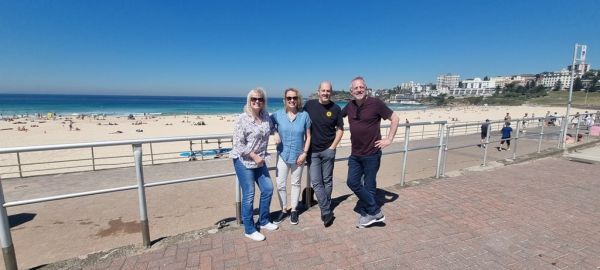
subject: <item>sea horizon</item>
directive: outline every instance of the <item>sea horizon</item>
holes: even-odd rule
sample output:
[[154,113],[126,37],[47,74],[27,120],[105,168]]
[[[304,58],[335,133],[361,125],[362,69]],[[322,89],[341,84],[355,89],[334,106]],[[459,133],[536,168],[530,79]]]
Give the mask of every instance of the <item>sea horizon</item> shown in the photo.
[[[64,116],[85,115],[125,116],[131,114],[136,116],[143,115],[183,115],[187,114],[196,115],[207,115],[236,114],[241,113],[246,102],[246,97],[215,97],[193,96],[155,96],[121,95],[50,94],[0,94],[0,113],[1,117],[45,115],[49,112]],[[267,108],[269,112],[273,112],[283,107],[282,97],[268,97]],[[411,110],[426,109],[426,105],[387,104],[394,110]],[[335,101],[341,108],[348,103],[345,101]]]

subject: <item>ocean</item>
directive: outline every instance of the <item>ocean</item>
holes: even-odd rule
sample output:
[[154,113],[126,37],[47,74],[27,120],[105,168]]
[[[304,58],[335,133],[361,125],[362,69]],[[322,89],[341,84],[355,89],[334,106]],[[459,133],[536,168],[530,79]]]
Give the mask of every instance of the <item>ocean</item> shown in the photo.
[[[43,114],[51,112],[61,115],[99,115],[103,114],[120,116],[129,114],[138,115],[148,114],[152,115],[193,114],[215,115],[224,114],[234,114],[241,113],[246,101],[246,97],[214,97],[180,96],[135,96],[113,95],[66,95],[44,94],[0,94],[0,113],[4,117]],[[268,98],[267,109],[272,112],[283,107],[282,98]],[[426,108],[427,106],[394,104],[387,104],[394,110],[413,110]],[[342,107],[346,105],[345,101],[335,102]]]

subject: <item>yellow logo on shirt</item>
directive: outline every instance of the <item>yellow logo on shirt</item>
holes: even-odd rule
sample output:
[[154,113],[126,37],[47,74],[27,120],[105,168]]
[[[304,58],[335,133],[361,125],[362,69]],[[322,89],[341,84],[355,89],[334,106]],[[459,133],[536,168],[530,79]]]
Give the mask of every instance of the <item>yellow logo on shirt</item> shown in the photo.
[[327,110],[326,115],[329,119],[330,118],[332,117],[332,112],[328,111]]

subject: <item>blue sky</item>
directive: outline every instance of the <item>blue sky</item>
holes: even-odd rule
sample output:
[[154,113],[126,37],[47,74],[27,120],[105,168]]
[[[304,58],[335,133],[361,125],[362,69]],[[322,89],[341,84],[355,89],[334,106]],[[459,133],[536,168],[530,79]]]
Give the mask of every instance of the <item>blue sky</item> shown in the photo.
[[123,94],[146,95],[242,96],[254,86],[263,86],[270,92],[279,93],[288,87],[297,87],[307,94],[315,90],[320,80],[332,80],[335,90],[347,89],[351,79],[358,75],[364,76],[370,88],[390,88],[405,81],[434,82],[437,74],[454,73],[466,78],[560,70],[570,63],[575,42],[588,45],[587,61],[594,68],[600,67],[600,0],[493,1],[386,1],[215,1],[84,1],[0,0],[0,93]]

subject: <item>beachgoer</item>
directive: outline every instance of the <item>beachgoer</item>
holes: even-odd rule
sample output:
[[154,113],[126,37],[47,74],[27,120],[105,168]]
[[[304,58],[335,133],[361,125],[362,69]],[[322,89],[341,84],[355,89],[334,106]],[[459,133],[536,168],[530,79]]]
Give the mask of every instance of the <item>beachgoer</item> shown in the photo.
[[555,112],[555,115],[551,115],[549,116],[549,120],[547,124],[547,126],[556,126],[557,119],[556,114]]
[[490,120],[486,118],[485,123],[484,122],[481,126],[481,142],[480,146],[481,148],[485,148],[486,146],[486,140],[488,137],[488,132],[490,124]]
[[[351,154],[348,160],[348,172],[347,185],[359,199],[356,208],[359,212],[357,227],[364,228],[374,223],[384,221],[385,217],[376,200],[376,176],[380,166],[382,149],[388,146],[392,143],[397,130],[399,119],[398,115],[377,98],[368,96],[366,81],[361,77],[356,77],[351,82],[350,92],[354,99],[344,107],[342,114],[348,118],[351,135]],[[390,120],[391,124],[386,138],[382,139],[380,129],[381,118]]]
[[586,114],[584,119],[585,123],[585,124],[588,129],[588,130],[593,126],[594,122],[592,115],[593,114],[587,113]]
[[578,111],[573,117],[571,121],[572,127],[572,128],[576,128],[577,124],[578,126],[580,115]]
[[[298,205],[301,189],[301,178],[305,162],[307,158],[311,140],[311,121],[307,112],[302,110],[302,98],[300,92],[294,88],[289,88],[284,91],[284,108],[273,113],[271,117],[275,130],[274,138],[277,145],[278,158],[277,165],[277,188],[281,211],[279,215],[274,221],[275,225],[281,223],[289,214],[290,218],[290,223],[295,225],[299,223]],[[288,177],[288,173],[291,173],[291,185],[290,204],[291,208],[288,212],[286,181]]]
[[326,227],[332,224],[334,217],[331,207],[331,198],[333,186],[333,172],[335,161],[336,149],[343,135],[343,118],[341,112],[341,108],[331,100],[332,84],[328,81],[324,81],[319,84],[319,88],[317,89],[318,99],[314,100],[309,100],[303,108],[309,115],[312,122],[311,129],[312,134],[308,160],[311,185],[317,198],[321,214],[321,219]]
[[527,121],[528,115],[528,113],[525,113],[522,120],[522,126],[521,131],[522,133],[526,133],[526,129],[528,125],[528,119]]
[[258,232],[253,219],[253,206],[255,190],[255,184],[257,184],[260,190],[259,217],[258,224],[261,229],[270,230],[277,230],[278,226],[269,221],[269,212],[273,189],[272,180],[271,180],[266,162],[270,157],[267,151],[268,141],[270,135],[273,129],[273,125],[266,109],[266,92],[261,88],[255,88],[248,93],[247,100],[243,113],[239,115],[234,127],[232,152],[230,152],[230,156],[233,160],[234,168],[242,191],[241,214],[244,227],[245,236],[256,241],[261,241],[266,238],[262,233]]
[[511,117],[509,113],[507,112],[504,118],[504,122],[506,123],[511,121]]
[[511,133],[513,130],[510,126],[510,122],[505,122],[505,124],[503,128],[501,130],[501,136],[500,147],[497,149],[500,151],[504,149],[502,147],[505,142],[506,142],[507,148],[503,150],[510,150],[510,143]]

